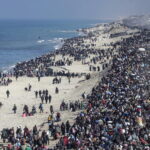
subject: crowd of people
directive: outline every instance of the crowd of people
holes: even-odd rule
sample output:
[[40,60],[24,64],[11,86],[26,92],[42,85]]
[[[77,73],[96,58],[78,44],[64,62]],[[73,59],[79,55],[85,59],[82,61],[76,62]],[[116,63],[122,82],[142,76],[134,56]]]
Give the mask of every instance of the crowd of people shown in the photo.
[[0,86],[7,86],[13,81],[11,79],[6,77],[7,78],[3,77],[1,78],[0,79]]
[[36,89],[35,94],[35,98],[37,98],[35,99],[40,98],[42,105],[45,101],[46,105],[47,103],[51,103],[52,97],[49,93],[50,92],[46,89],[47,90],[41,90],[37,91]]
[[104,76],[98,86],[92,89],[91,95],[88,95],[87,98],[88,103],[84,112],[81,112],[77,117],[75,123],[71,126],[69,130],[69,134],[60,139],[59,143],[54,148],[54,150],[69,149],[90,150],[94,149],[107,150],[149,150],[150,148],[150,109],[150,100],[149,102],[150,94],[150,80],[149,71],[150,65],[149,61],[150,55],[150,48],[147,47],[145,51],[139,51],[140,46],[146,46],[150,40],[148,37],[150,34],[147,30],[140,33],[142,34],[123,40],[123,43],[117,43],[122,46],[120,47],[119,54],[114,57],[112,67],[108,72],[107,76]]
[[[94,45],[92,43],[87,45],[88,44],[84,41],[87,39],[91,39],[92,38],[88,35],[86,36],[76,37],[65,40],[65,42],[62,47],[54,52],[38,57],[29,61],[25,61],[17,64],[14,68],[14,72],[13,73],[15,77],[16,75],[16,80],[19,76],[23,76],[25,75],[31,77],[35,76],[39,78],[38,79],[40,82],[40,77],[47,76],[59,76],[76,77],[80,75],[79,73],[69,72],[68,71],[68,70],[63,69],[65,70],[55,72],[52,68],[53,67],[59,67],[70,66],[76,61],[81,62],[82,65],[87,64],[88,64],[91,71],[92,71],[92,67],[90,66],[99,65],[98,62],[102,61],[104,66],[107,64],[108,66],[108,62],[105,61],[108,60],[113,56],[114,52],[114,48],[108,48],[107,50],[101,49],[95,49]],[[100,67],[98,66],[96,71],[100,71]],[[89,58],[88,62],[84,61]],[[58,55],[62,56],[61,57],[57,58]],[[90,55],[94,55],[91,58],[90,57],[89,59]]]
[[21,126],[18,126],[15,132],[14,128],[8,129],[4,129],[3,128],[1,137],[2,137],[4,143],[7,142],[12,143],[8,145],[6,149],[9,150],[34,150],[39,149],[39,146],[41,149],[45,149],[47,147],[43,145],[49,145],[49,138],[48,134],[44,129],[40,135],[40,128],[38,131],[36,124],[31,131],[26,127],[22,128]]
[[[54,110],[52,104],[50,107],[50,114],[47,121],[48,127],[48,131],[39,129],[35,125],[31,131],[26,127],[24,128],[18,127],[15,132],[14,128],[8,129],[3,129],[1,136],[4,142],[12,143],[7,148],[11,150],[14,148],[20,150],[24,149],[43,150],[49,149],[50,150],[76,149],[81,150],[149,150],[150,148],[150,108],[150,77],[149,73],[150,63],[150,48],[147,46],[150,41],[149,37],[150,33],[148,30],[143,30],[138,34],[123,40],[114,44],[112,51],[118,46],[120,47],[117,54],[113,57],[111,69],[107,73],[101,80],[97,86],[93,88],[90,95],[83,95],[82,97],[86,103],[80,102],[79,101],[67,103],[63,101],[59,110],[64,111],[69,109],[72,111],[80,110],[80,112],[76,118],[72,126],[69,121],[64,122],[62,120],[61,124],[56,123],[61,121],[61,115],[58,111],[54,118]],[[54,63],[55,54],[49,54],[30,61],[17,64],[14,70],[16,76],[20,76],[25,75],[30,76],[34,73],[38,76],[40,73],[40,76],[53,74],[52,72],[48,72],[48,64],[57,66],[66,64],[71,65],[70,60],[62,60]],[[88,57],[88,53],[92,53],[92,49],[84,47],[83,41],[83,37],[68,39],[61,49],[55,53],[60,54],[74,56],[75,61],[82,60],[81,56]],[[43,101],[41,100],[40,106],[43,107],[42,103],[46,103],[46,98],[50,94],[45,90],[41,91],[35,91],[35,96],[36,98],[44,96]],[[54,140],[59,139],[58,143],[51,149],[45,146],[50,144],[51,137]],[[114,52],[108,52],[106,57],[111,57]],[[42,62],[43,64],[37,72],[34,72]],[[102,58],[99,58],[91,60],[96,63]],[[145,47],[144,51],[139,50],[140,47]],[[23,111],[29,111],[25,106]],[[69,46],[76,44],[75,48]],[[83,47],[80,51],[78,46]],[[56,94],[60,91],[56,89]],[[40,112],[44,111],[41,108]]]
[[60,111],[71,110],[73,112],[75,112],[77,110],[83,110],[84,108],[84,104],[82,100],[80,103],[79,99],[78,101],[72,102],[71,101],[68,103],[67,103],[63,101],[62,102],[60,105]]

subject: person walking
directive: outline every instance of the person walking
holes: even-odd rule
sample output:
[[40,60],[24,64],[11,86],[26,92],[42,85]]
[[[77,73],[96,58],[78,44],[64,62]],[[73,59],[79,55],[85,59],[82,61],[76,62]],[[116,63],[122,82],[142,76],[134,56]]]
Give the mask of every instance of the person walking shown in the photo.
[[51,95],[48,96],[49,103],[51,103],[51,99],[52,99]]
[[40,75],[38,75],[38,82],[40,82]]
[[65,134],[65,127],[66,129],[64,122],[62,122],[61,126],[61,130],[63,137]]
[[59,90],[56,86],[55,93],[58,94],[59,92]]
[[48,96],[46,94],[45,99],[46,105],[48,101]]
[[35,96],[37,99],[38,95],[38,91],[35,91]]
[[14,111],[14,114],[16,114],[17,108],[16,104],[15,103],[12,110]]
[[44,101],[44,95],[43,95],[39,98],[41,98],[42,105]]
[[39,106],[40,112],[41,113],[43,113],[43,104],[41,102]]
[[10,95],[10,91],[8,89],[6,92],[6,93],[8,99]]
[[50,107],[50,113],[53,114],[54,112],[52,104]]

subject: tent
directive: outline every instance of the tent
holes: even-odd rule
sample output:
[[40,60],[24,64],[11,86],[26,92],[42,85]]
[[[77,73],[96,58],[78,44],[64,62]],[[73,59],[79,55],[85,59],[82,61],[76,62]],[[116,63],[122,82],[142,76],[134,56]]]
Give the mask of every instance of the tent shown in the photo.
[[145,48],[139,48],[138,50],[142,52],[146,51],[145,50]]

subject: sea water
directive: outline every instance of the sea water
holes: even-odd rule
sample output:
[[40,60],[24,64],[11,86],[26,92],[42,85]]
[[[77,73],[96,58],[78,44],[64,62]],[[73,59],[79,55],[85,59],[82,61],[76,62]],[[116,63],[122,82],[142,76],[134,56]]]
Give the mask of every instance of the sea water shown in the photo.
[[80,35],[79,34],[76,30],[80,28],[84,28],[93,26],[95,24],[99,23],[108,22],[109,21],[97,20],[46,20],[0,20],[0,70],[5,70],[10,68],[16,64],[18,62],[29,60],[38,56],[40,56],[61,47],[63,39],[65,39],[73,37]]

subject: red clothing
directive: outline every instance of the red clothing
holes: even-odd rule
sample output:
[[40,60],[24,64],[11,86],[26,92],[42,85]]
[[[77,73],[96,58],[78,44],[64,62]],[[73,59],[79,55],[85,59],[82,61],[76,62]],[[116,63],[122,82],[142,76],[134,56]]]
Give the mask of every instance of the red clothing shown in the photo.
[[65,136],[63,138],[64,145],[66,146],[68,143],[68,138],[69,137]]

